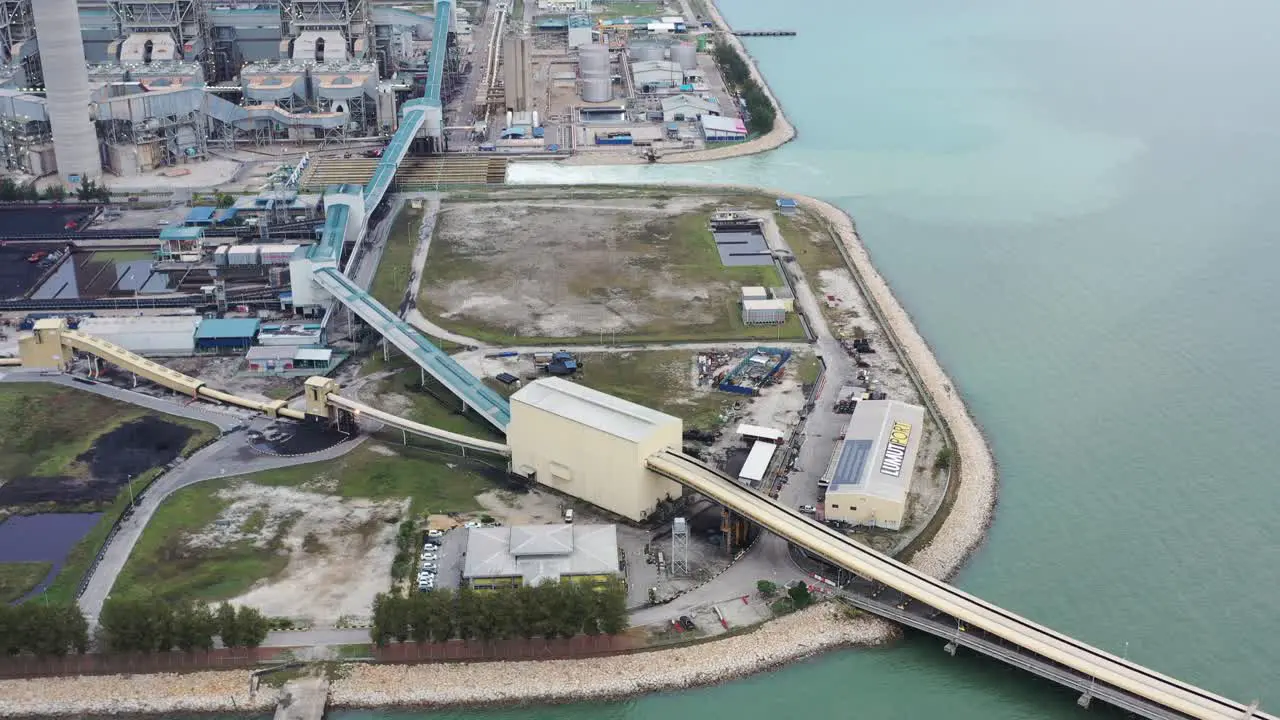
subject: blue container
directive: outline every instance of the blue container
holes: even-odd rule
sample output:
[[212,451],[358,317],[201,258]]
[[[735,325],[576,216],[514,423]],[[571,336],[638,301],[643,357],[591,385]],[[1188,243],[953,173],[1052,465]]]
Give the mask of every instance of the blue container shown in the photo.
[[541,127],[533,128],[533,138],[543,138],[545,135],[545,129]]

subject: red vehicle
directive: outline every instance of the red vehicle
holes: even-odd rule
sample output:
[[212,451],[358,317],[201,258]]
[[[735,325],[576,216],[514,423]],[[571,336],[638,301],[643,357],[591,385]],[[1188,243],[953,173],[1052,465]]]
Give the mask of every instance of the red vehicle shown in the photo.
[[49,253],[46,251],[38,251],[31,254],[28,258],[28,262],[33,263],[38,262],[44,258]]

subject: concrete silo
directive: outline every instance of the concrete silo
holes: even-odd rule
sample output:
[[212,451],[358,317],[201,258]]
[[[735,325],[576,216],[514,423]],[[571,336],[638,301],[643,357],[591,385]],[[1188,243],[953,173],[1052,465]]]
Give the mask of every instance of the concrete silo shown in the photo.
[[635,44],[628,48],[629,56],[633,62],[648,61],[660,61],[665,59],[666,52],[666,48],[660,45],[652,44]]
[[46,89],[46,106],[50,121],[54,144],[54,153],[59,173],[64,181],[70,182],[76,179],[97,179],[102,172],[97,135],[90,118],[90,89],[76,0],[41,0],[33,3],[35,26]]
[[609,52],[608,47],[602,44],[584,45],[579,51],[579,68],[582,84],[582,99],[587,102],[607,102],[613,99]]

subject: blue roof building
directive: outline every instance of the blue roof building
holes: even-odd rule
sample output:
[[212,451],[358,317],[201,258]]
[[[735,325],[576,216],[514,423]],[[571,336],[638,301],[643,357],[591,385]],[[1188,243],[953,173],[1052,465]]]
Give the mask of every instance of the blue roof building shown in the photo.
[[213,224],[213,216],[218,208],[211,206],[196,206],[191,209],[186,217],[184,224],[190,226],[205,226]]
[[260,328],[260,320],[252,318],[228,318],[226,319],[204,319],[197,328],[195,335],[195,346],[197,351],[243,350],[252,346]]

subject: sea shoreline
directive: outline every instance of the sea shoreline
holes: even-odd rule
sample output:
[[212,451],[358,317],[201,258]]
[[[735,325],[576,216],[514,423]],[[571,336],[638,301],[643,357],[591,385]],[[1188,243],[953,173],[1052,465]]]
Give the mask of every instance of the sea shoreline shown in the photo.
[[[885,644],[896,636],[896,626],[872,616],[846,617],[839,605],[829,603],[762,624],[750,632],[704,643],[631,654],[575,660],[409,665],[350,665],[346,676],[333,681],[330,698],[334,707],[450,707],[599,701],[714,684],[765,671],[834,649]],[[801,206],[820,215],[838,236],[872,304],[877,307],[951,433],[960,459],[956,498],[933,538],[911,558],[910,564],[939,578],[952,577],[984,539],[996,503],[997,470],[985,438],[927,344],[873,263],[847,212],[811,197],[795,196]],[[82,677],[0,681],[0,717],[61,716],[84,714],[153,714],[262,711],[273,707],[278,693],[269,688],[250,695],[248,670],[156,675]],[[761,188],[730,187],[760,193]]]

